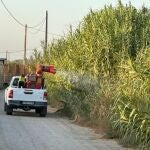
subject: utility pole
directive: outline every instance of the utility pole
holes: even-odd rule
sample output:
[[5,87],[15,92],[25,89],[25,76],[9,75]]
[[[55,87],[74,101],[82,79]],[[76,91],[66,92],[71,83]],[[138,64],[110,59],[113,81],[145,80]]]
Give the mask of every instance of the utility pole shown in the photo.
[[45,51],[47,49],[47,45],[48,37],[48,11],[46,9],[46,22],[45,35]]
[[27,23],[25,26],[25,32],[24,45],[24,64],[25,66],[26,58],[26,54],[27,42]]
[[24,45],[24,58],[23,71],[25,75],[25,68],[26,60],[26,56],[27,42],[27,23],[25,26],[25,32]]

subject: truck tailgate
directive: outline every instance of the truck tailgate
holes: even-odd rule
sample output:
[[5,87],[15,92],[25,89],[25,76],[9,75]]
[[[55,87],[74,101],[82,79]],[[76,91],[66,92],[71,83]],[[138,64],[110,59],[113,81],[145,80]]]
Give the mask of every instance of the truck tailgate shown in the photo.
[[19,88],[19,89],[17,88],[12,91],[14,92],[13,95],[14,93],[13,98],[14,100],[25,101],[42,101],[43,100],[44,90],[29,89],[27,89]]

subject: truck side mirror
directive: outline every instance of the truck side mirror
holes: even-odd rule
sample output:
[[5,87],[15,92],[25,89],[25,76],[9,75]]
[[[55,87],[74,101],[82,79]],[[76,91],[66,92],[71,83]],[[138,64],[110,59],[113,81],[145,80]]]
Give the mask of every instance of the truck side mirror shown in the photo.
[[3,83],[3,87],[6,88],[9,86],[9,83]]

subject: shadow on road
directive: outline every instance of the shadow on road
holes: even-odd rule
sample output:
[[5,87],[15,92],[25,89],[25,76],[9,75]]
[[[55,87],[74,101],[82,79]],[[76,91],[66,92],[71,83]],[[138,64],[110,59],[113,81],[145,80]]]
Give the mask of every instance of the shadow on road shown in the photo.
[[[13,116],[29,117],[40,117],[40,115],[36,113],[34,112],[36,111],[28,111],[26,112],[22,110],[14,110],[13,112]],[[46,118],[60,118],[61,116],[61,118],[65,116],[59,111],[53,108],[54,109],[49,108],[48,111]]]

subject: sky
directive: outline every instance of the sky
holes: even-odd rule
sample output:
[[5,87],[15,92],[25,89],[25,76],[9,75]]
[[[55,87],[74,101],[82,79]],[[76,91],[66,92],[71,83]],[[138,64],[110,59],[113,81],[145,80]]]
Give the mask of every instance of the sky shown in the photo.
[[[33,26],[41,22],[45,16],[46,9],[49,15],[48,28],[48,32],[50,33],[48,36],[48,42],[50,42],[54,39],[57,39],[66,34],[69,30],[70,24],[75,29],[82,20],[89,12],[90,9],[97,10],[101,9],[106,5],[113,4],[111,5],[116,6],[118,0],[62,0],[3,0],[3,1],[7,7],[15,17],[20,22],[29,26]],[[24,39],[24,27],[15,22],[16,21],[12,18],[10,16],[4,8],[1,2],[0,5],[0,58],[4,58],[6,55],[6,51],[8,51],[8,60],[18,59],[23,59]],[[38,32],[32,29],[28,29],[27,36],[27,57],[31,56],[33,49],[37,48],[40,52],[40,46],[45,37],[44,32]],[[135,7],[140,8],[143,4],[149,8],[150,8],[150,0],[130,0]],[[125,4],[129,2],[129,0],[121,0]],[[39,30],[45,30],[45,25]]]

